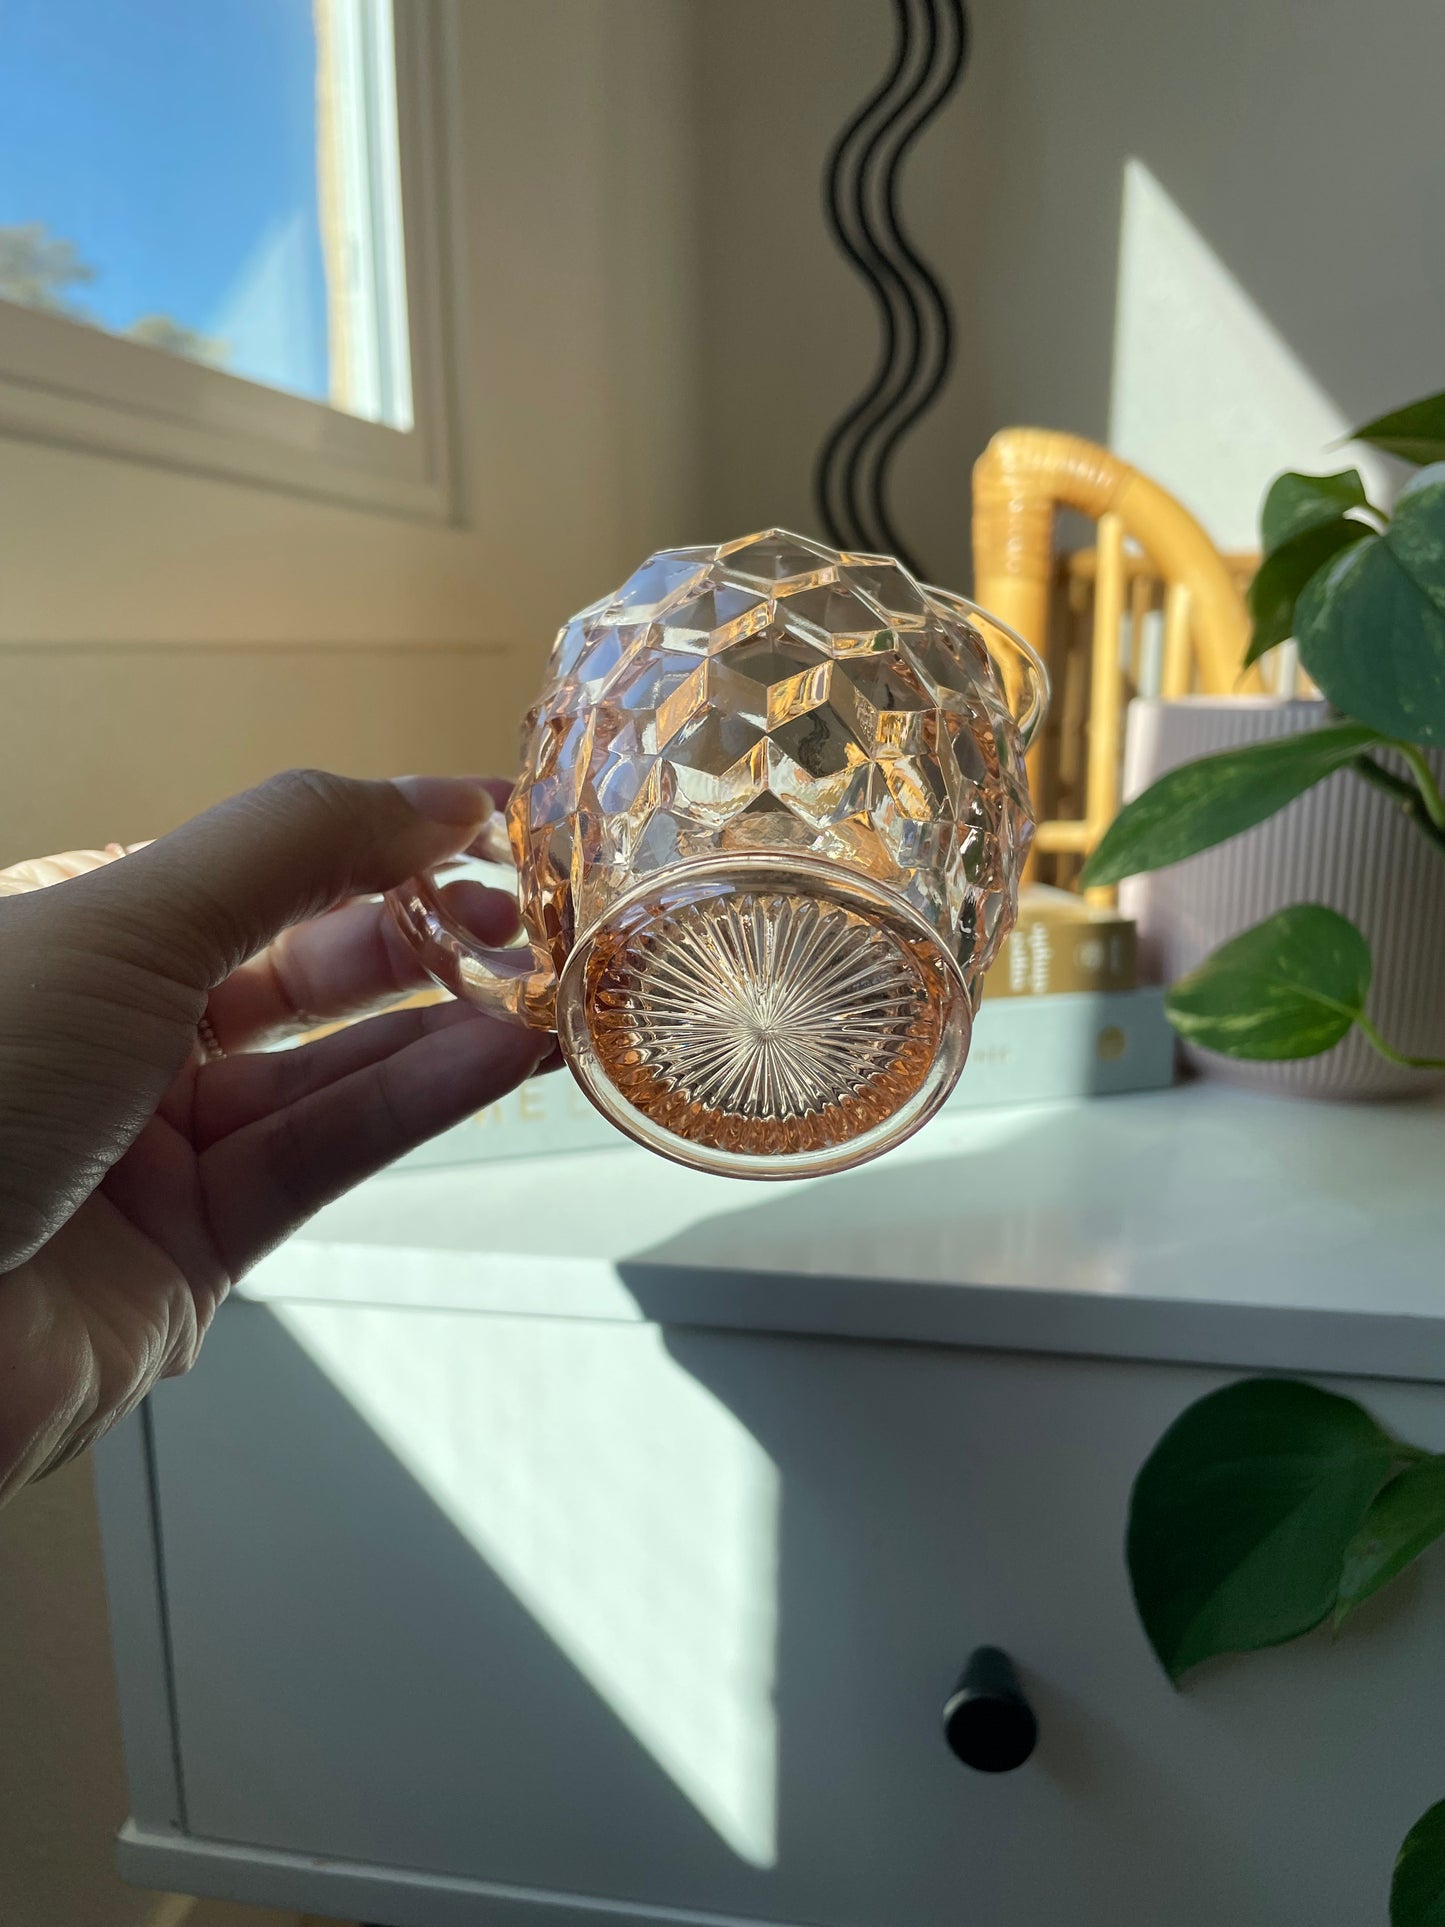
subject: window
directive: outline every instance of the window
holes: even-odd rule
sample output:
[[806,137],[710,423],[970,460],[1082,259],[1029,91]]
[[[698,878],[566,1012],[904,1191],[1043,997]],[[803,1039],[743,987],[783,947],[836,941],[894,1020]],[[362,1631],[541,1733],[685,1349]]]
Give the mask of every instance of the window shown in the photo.
[[438,23],[423,0],[377,0],[151,0],[141,9],[111,0],[5,0],[0,9],[0,429],[417,512],[446,513],[437,156],[427,151],[438,121],[432,84]]

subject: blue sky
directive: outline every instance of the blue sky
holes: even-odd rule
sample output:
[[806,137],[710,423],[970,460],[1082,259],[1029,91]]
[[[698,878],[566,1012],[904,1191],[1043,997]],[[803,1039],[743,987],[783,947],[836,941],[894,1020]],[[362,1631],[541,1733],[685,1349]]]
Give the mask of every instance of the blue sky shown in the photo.
[[324,399],[327,389],[325,289],[317,223],[314,108],[315,54],[310,0],[0,0],[0,227],[42,222],[52,234],[71,240],[98,276],[74,294],[104,326],[120,329],[155,311],[227,343],[231,370]]

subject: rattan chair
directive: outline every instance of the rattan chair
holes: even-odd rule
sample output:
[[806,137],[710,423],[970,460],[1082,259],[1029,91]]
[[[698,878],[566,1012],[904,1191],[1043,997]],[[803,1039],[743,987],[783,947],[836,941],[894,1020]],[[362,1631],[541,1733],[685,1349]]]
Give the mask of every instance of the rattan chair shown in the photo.
[[[1049,663],[1055,693],[1053,713],[1029,762],[1040,817],[1035,854],[1054,859],[1055,880],[1068,882],[1118,809],[1124,707],[1139,688],[1163,695],[1222,694],[1259,685],[1258,675],[1240,675],[1250,627],[1242,590],[1252,559],[1222,557],[1194,517],[1164,489],[1107,450],[1078,436],[1021,427],[996,434],[975,466],[973,492],[974,599],[1021,631]],[[1055,553],[1056,514],[1063,507],[1097,522],[1097,546],[1062,563]],[[1144,675],[1152,636],[1152,675]]]

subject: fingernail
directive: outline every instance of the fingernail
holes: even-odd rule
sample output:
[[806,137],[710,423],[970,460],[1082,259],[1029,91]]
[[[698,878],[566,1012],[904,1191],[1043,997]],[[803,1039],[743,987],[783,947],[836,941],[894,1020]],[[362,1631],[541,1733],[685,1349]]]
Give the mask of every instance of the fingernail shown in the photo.
[[477,780],[461,777],[423,776],[405,776],[392,781],[417,813],[437,822],[451,826],[469,826],[484,823],[492,814],[495,806],[489,791]]

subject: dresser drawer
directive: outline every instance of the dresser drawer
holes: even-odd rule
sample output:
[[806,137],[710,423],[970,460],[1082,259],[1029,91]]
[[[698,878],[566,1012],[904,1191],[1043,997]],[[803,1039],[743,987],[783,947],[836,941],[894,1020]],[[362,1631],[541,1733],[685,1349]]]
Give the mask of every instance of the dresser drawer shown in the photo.
[[[1356,1927],[1383,1918],[1387,1874],[1400,1837],[1445,1786],[1445,1679],[1435,1661],[1445,1593],[1433,1562],[1343,1634],[1204,1669],[1183,1695],[1171,1690],[1145,1643],[1129,1599],[1121,1546],[1131,1477],[1164,1427],[1189,1401],[1235,1374],[1147,1364],[380,1307],[235,1303],[225,1310],[197,1371],[152,1400],[154,1463],[186,1828],[209,1839],[674,1910],[856,1927]],[[1018,1772],[984,1776],[958,1763],[941,1739],[940,1709],[969,1650],[987,1641],[1014,1656],[1039,1719],[1038,1750]],[[1445,1391],[1372,1383],[1368,1403],[1413,1439],[1445,1446]]]

